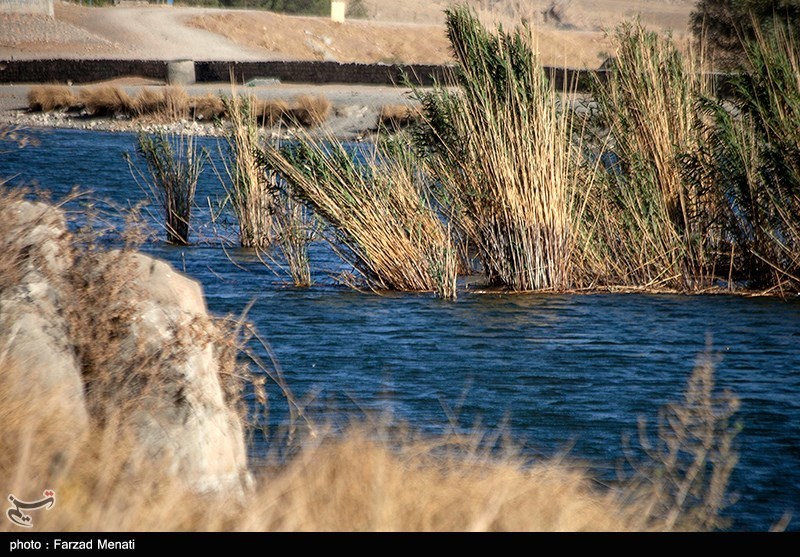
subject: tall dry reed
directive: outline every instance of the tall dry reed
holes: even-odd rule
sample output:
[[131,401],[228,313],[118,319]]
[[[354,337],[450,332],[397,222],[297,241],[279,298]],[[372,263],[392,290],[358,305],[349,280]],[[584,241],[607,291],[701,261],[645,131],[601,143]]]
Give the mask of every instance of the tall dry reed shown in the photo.
[[[312,285],[311,265],[308,251],[309,245],[315,238],[318,230],[317,220],[311,210],[302,203],[294,199],[286,189],[276,186],[274,190],[276,198],[276,208],[273,221],[274,233],[276,241],[294,285],[298,287],[308,287]],[[278,176],[271,174],[271,179],[278,181]]]
[[610,136],[600,147],[604,156],[613,159],[590,206],[593,237],[588,242],[595,251],[595,273],[604,282],[619,285],[674,288],[691,290],[709,286],[713,273],[714,251],[719,242],[719,230],[715,223],[718,200],[708,185],[686,176],[684,157],[699,150],[706,140],[703,123],[697,104],[700,96],[709,93],[711,85],[691,56],[683,56],[669,39],[646,30],[638,22],[619,25],[614,36],[614,66],[607,81],[596,83],[595,95],[602,121]]
[[447,206],[447,213],[475,247],[484,271],[490,283],[516,290],[564,290],[580,285],[582,272],[576,261],[576,234],[584,193],[592,188],[593,172],[584,167],[579,149],[581,130],[571,111],[563,107],[563,98],[547,78],[534,52],[529,29],[519,27],[509,34],[500,29],[495,33],[488,32],[470,10],[462,6],[447,10],[447,31],[458,66],[456,73],[458,92],[439,86],[432,93],[420,94],[426,115],[418,137],[421,149],[428,154],[430,167],[442,186],[441,198]]
[[189,244],[190,222],[197,184],[204,165],[205,153],[198,148],[194,136],[189,134],[160,132],[155,134],[140,133],[138,137],[137,156],[144,164],[144,169],[137,165],[127,156],[130,169],[137,182],[158,201],[164,211],[167,240],[171,243],[182,245]]
[[272,227],[273,215],[275,211],[275,200],[271,185],[257,159],[257,151],[260,145],[259,131],[256,119],[254,98],[238,95],[233,85],[231,97],[224,101],[230,124],[227,140],[227,156],[223,157],[226,179],[223,184],[238,221],[240,242],[243,247],[266,248],[273,243]]
[[744,46],[748,65],[731,79],[733,98],[729,100],[706,98],[703,105],[710,117],[709,139],[704,149],[692,157],[698,179],[712,183],[724,203],[722,219],[730,249],[729,280],[755,288],[785,293],[800,287],[800,126],[800,55],[793,35],[778,27],[766,36],[754,21],[756,39]]
[[357,269],[370,288],[421,291],[434,291],[442,297],[450,299],[456,296],[455,256],[448,229],[438,215],[426,182],[415,169],[415,159],[408,155],[408,149],[371,150],[349,149],[332,136],[318,141],[301,134],[296,144],[280,149],[269,145],[264,151],[262,160],[266,168],[279,174],[288,182],[293,195],[304,202],[329,224],[327,238],[347,262]]

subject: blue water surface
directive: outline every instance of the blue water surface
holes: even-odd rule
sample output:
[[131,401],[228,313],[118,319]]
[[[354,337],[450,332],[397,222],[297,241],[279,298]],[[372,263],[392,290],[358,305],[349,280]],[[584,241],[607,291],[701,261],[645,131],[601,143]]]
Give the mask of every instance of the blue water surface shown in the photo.
[[[730,487],[739,498],[727,511],[734,530],[766,530],[788,512],[795,513],[789,529],[798,530],[800,515],[800,301],[726,296],[618,295],[519,295],[462,293],[455,304],[419,294],[367,295],[336,285],[330,277],[342,268],[323,243],[311,246],[316,286],[297,290],[274,264],[270,270],[251,252],[226,245],[220,238],[236,238],[226,209],[211,222],[210,210],[225,196],[219,181],[208,167],[199,186],[193,246],[179,248],[166,245],[160,238],[146,243],[142,249],[167,260],[203,284],[210,310],[219,314],[240,313],[252,301],[248,316],[271,346],[292,391],[317,420],[338,423],[355,416],[386,415],[424,431],[444,431],[451,427],[495,429],[503,427],[531,457],[565,454],[590,465],[599,477],[614,477],[614,467],[623,460],[623,436],[636,437],[639,416],[655,422],[659,406],[678,399],[696,359],[711,338],[717,356],[717,385],[733,390],[743,403],[737,417],[743,428],[736,441],[740,456]],[[122,154],[136,150],[133,134],[66,131],[35,132],[41,145],[0,153],[0,176],[10,178],[11,187],[35,184],[58,199],[77,185],[94,193],[67,206],[71,208],[109,198],[117,207],[129,207],[148,197],[133,179]],[[276,402],[271,405],[270,422],[274,427],[287,420],[286,406]],[[202,141],[212,154],[219,153],[215,138]]]

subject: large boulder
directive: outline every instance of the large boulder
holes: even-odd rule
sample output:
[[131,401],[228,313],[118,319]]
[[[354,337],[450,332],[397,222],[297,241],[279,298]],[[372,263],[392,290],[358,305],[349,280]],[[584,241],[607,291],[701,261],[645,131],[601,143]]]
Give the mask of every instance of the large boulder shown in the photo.
[[125,432],[134,441],[130,451],[131,462],[157,462],[160,469],[200,491],[241,493],[249,484],[243,428],[233,400],[226,400],[222,374],[231,370],[234,363],[229,338],[208,313],[200,285],[161,261],[133,251],[76,251],[61,211],[49,205],[16,200],[0,208],[0,249],[8,256],[0,271],[0,394],[5,399],[34,395],[44,404],[22,404],[20,420],[44,420],[64,436],[58,441],[67,449],[89,430],[91,424],[124,424]]
[[58,210],[46,204],[18,200],[0,209],[0,249],[3,259],[0,269],[0,391],[4,411],[14,407],[14,415],[4,417],[4,434],[21,438],[7,440],[10,446],[5,450],[19,450],[23,444],[29,444],[28,458],[36,458],[49,479],[75,456],[74,450],[87,430],[89,422],[80,370],[63,311],[65,290],[63,280],[66,271],[73,263],[64,215]]
[[128,370],[131,361],[146,362],[147,368],[137,371],[149,377],[149,383],[140,387],[148,396],[138,396],[123,412],[126,423],[131,424],[144,452],[166,460],[169,474],[189,479],[198,490],[238,492],[249,484],[242,424],[230,401],[226,401],[221,380],[221,370],[232,363],[224,361],[228,352],[219,346],[226,336],[208,316],[200,284],[174,270],[169,264],[139,253],[110,252],[116,267],[131,277],[131,286],[124,295],[130,317],[128,332],[122,339],[118,359],[109,361],[111,369]]

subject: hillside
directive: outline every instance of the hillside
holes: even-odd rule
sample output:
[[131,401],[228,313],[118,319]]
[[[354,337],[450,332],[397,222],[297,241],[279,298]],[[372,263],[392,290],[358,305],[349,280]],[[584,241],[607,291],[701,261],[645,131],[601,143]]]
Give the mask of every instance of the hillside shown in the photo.
[[[285,59],[290,60],[327,60],[392,63],[398,62],[443,63],[450,59],[443,24],[443,11],[451,2],[440,0],[365,0],[368,18],[336,24],[325,18],[292,16],[260,11],[154,6],[124,6],[92,8],[64,2],[56,4],[56,21],[34,16],[0,15],[0,59],[51,58],[185,58],[219,60]],[[651,28],[671,31],[678,38],[684,37],[689,14],[694,3],[690,0],[657,1],[587,0],[557,1],[471,0],[472,4],[486,21],[497,21],[509,25],[526,19],[536,31],[543,60],[546,64],[596,68],[609,50],[604,31],[624,19],[638,17]],[[550,7],[554,7],[546,18],[544,13]]]

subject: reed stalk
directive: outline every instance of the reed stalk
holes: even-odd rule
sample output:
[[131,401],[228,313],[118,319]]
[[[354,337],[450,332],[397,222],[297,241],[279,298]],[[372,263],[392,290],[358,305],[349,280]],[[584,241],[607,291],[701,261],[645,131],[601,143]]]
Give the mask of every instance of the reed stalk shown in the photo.
[[580,149],[582,131],[572,111],[564,107],[564,98],[546,76],[534,52],[530,30],[523,26],[507,34],[502,28],[493,33],[484,28],[472,11],[462,6],[446,10],[448,34],[458,67],[453,85],[460,86],[456,93],[446,86],[418,95],[424,109],[424,121],[417,135],[418,147],[428,155],[428,162],[441,187],[439,195],[457,229],[473,244],[489,283],[518,291],[571,289],[582,282],[582,273],[577,254],[576,233],[583,199],[593,183],[593,171],[583,164]]
[[455,257],[447,227],[438,216],[427,183],[415,168],[414,159],[407,149],[386,148],[367,151],[349,148],[331,136],[315,141],[307,135],[300,135],[296,145],[279,148],[268,146],[263,152],[262,161],[266,168],[279,174],[286,180],[294,197],[301,200],[328,224],[326,238],[342,257],[358,271],[369,288],[417,291],[434,291],[443,298],[452,299],[456,297]]
[[164,212],[167,241],[174,244],[185,245],[189,243],[191,213],[193,208],[197,183],[204,166],[205,153],[198,148],[194,136],[189,134],[160,132],[155,134],[139,133],[137,141],[137,158],[144,163],[144,168],[137,166],[128,155],[128,163],[135,180],[158,201]]

